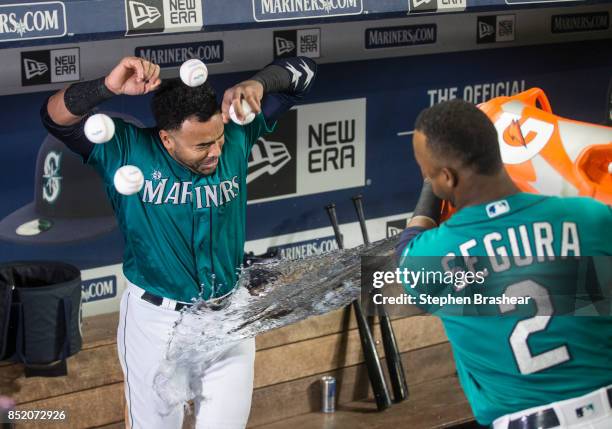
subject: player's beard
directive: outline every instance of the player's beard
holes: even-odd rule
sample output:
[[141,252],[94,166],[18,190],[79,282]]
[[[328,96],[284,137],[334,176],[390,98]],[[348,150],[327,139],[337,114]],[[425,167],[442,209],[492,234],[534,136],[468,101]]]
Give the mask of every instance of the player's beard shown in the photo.
[[215,158],[214,162],[210,162],[210,160],[202,161],[204,162],[198,162],[196,171],[198,174],[205,175],[209,175],[213,174],[216,170],[218,163],[219,159]]
[[184,167],[194,173],[198,175],[202,175],[207,176],[212,174],[215,172],[218,165],[219,159],[218,157],[213,158],[216,162],[211,163],[209,158],[201,159],[193,161],[189,160],[190,161],[186,160],[181,156],[180,151],[176,150],[170,153],[173,158]]
[[179,160],[180,163],[187,168],[192,172],[196,174],[206,176],[214,174],[217,168],[218,164],[218,158],[216,158],[216,162],[212,163],[211,164],[209,160],[205,161],[199,161],[187,163]]

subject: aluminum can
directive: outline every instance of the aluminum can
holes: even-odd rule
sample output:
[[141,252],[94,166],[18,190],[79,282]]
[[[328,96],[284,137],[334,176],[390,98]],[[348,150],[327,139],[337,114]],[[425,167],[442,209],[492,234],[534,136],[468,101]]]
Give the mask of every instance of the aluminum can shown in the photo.
[[321,378],[322,398],[322,413],[331,413],[335,412],[336,392],[336,379],[331,376],[325,376]]

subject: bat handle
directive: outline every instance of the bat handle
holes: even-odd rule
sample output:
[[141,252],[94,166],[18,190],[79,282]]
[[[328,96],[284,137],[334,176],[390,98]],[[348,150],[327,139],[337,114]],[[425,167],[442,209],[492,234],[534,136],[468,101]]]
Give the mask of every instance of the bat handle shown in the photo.
[[326,206],[325,208],[329,217],[339,249],[344,249],[343,240],[340,231],[336,211],[335,204],[332,203]]
[[372,333],[369,328],[361,306],[356,299],[353,303],[363,353],[367,371],[378,410],[381,411],[389,407],[392,403],[390,395],[376,348],[375,342]]
[[391,321],[388,315],[385,314],[380,316],[380,325],[385,353],[395,402],[400,402],[404,400],[408,397],[408,387],[402,362],[401,354],[399,352]]
[[353,202],[358,218],[363,238],[365,245],[369,245],[370,242],[366,226],[362,200],[363,200],[362,194],[358,194],[351,198]]

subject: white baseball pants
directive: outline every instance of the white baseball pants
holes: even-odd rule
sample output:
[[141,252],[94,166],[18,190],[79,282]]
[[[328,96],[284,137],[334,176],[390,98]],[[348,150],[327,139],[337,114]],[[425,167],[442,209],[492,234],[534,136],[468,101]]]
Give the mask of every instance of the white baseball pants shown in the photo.
[[[163,357],[173,325],[180,316],[179,312],[149,303],[140,298],[144,290],[128,282],[128,286],[122,297],[120,307],[120,317],[117,336],[117,344],[120,360],[124,375],[128,421],[130,429],[181,429],[184,409],[179,407],[168,415],[163,416],[158,413],[160,399],[153,389],[153,379]],[[230,348],[214,363],[207,369],[201,381],[203,401],[195,400],[196,429],[243,429],[246,425],[250,410],[253,386],[255,347],[255,339],[247,339]]]

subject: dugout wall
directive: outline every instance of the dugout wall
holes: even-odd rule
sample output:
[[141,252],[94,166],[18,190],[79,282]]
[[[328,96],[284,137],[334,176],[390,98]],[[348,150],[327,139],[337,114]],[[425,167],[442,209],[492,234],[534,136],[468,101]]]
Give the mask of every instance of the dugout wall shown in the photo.
[[[0,125],[3,192],[0,201],[0,221],[34,201],[36,188],[52,180],[65,188],[64,173],[54,170],[51,179],[37,175],[37,158],[45,134],[37,112],[47,96],[69,82],[96,78],[106,73],[125,55],[143,56],[162,65],[162,77],[177,77],[179,64],[192,55],[207,63],[217,92],[245,78],[277,57],[298,54],[312,56],[319,64],[319,79],[306,101],[284,116],[276,132],[258,143],[250,160],[247,250],[262,253],[277,245],[285,257],[297,257],[332,249],[335,245],[323,206],[335,201],[347,247],[362,244],[350,197],[362,192],[372,241],[399,232],[417,200],[421,177],[410,149],[412,125],[419,111],[441,100],[458,97],[477,103],[535,86],[543,88],[557,114],[579,120],[602,123],[608,110],[606,95],[612,74],[610,1],[555,2],[445,1],[415,2],[411,0],[331,0],[328,9],[312,7],[315,2],[285,2],[255,0],[224,1],[88,0],[23,3],[0,2]],[[59,259],[76,265],[82,270],[85,316],[116,311],[124,282],[121,272],[122,238],[116,229],[85,241],[72,241],[50,244],[1,240],[0,260]],[[101,108],[131,115],[151,126],[148,97],[117,97]],[[269,156],[271,144],[282,149],[276,161]],[[273,160],[282,167],[270,169]]]

